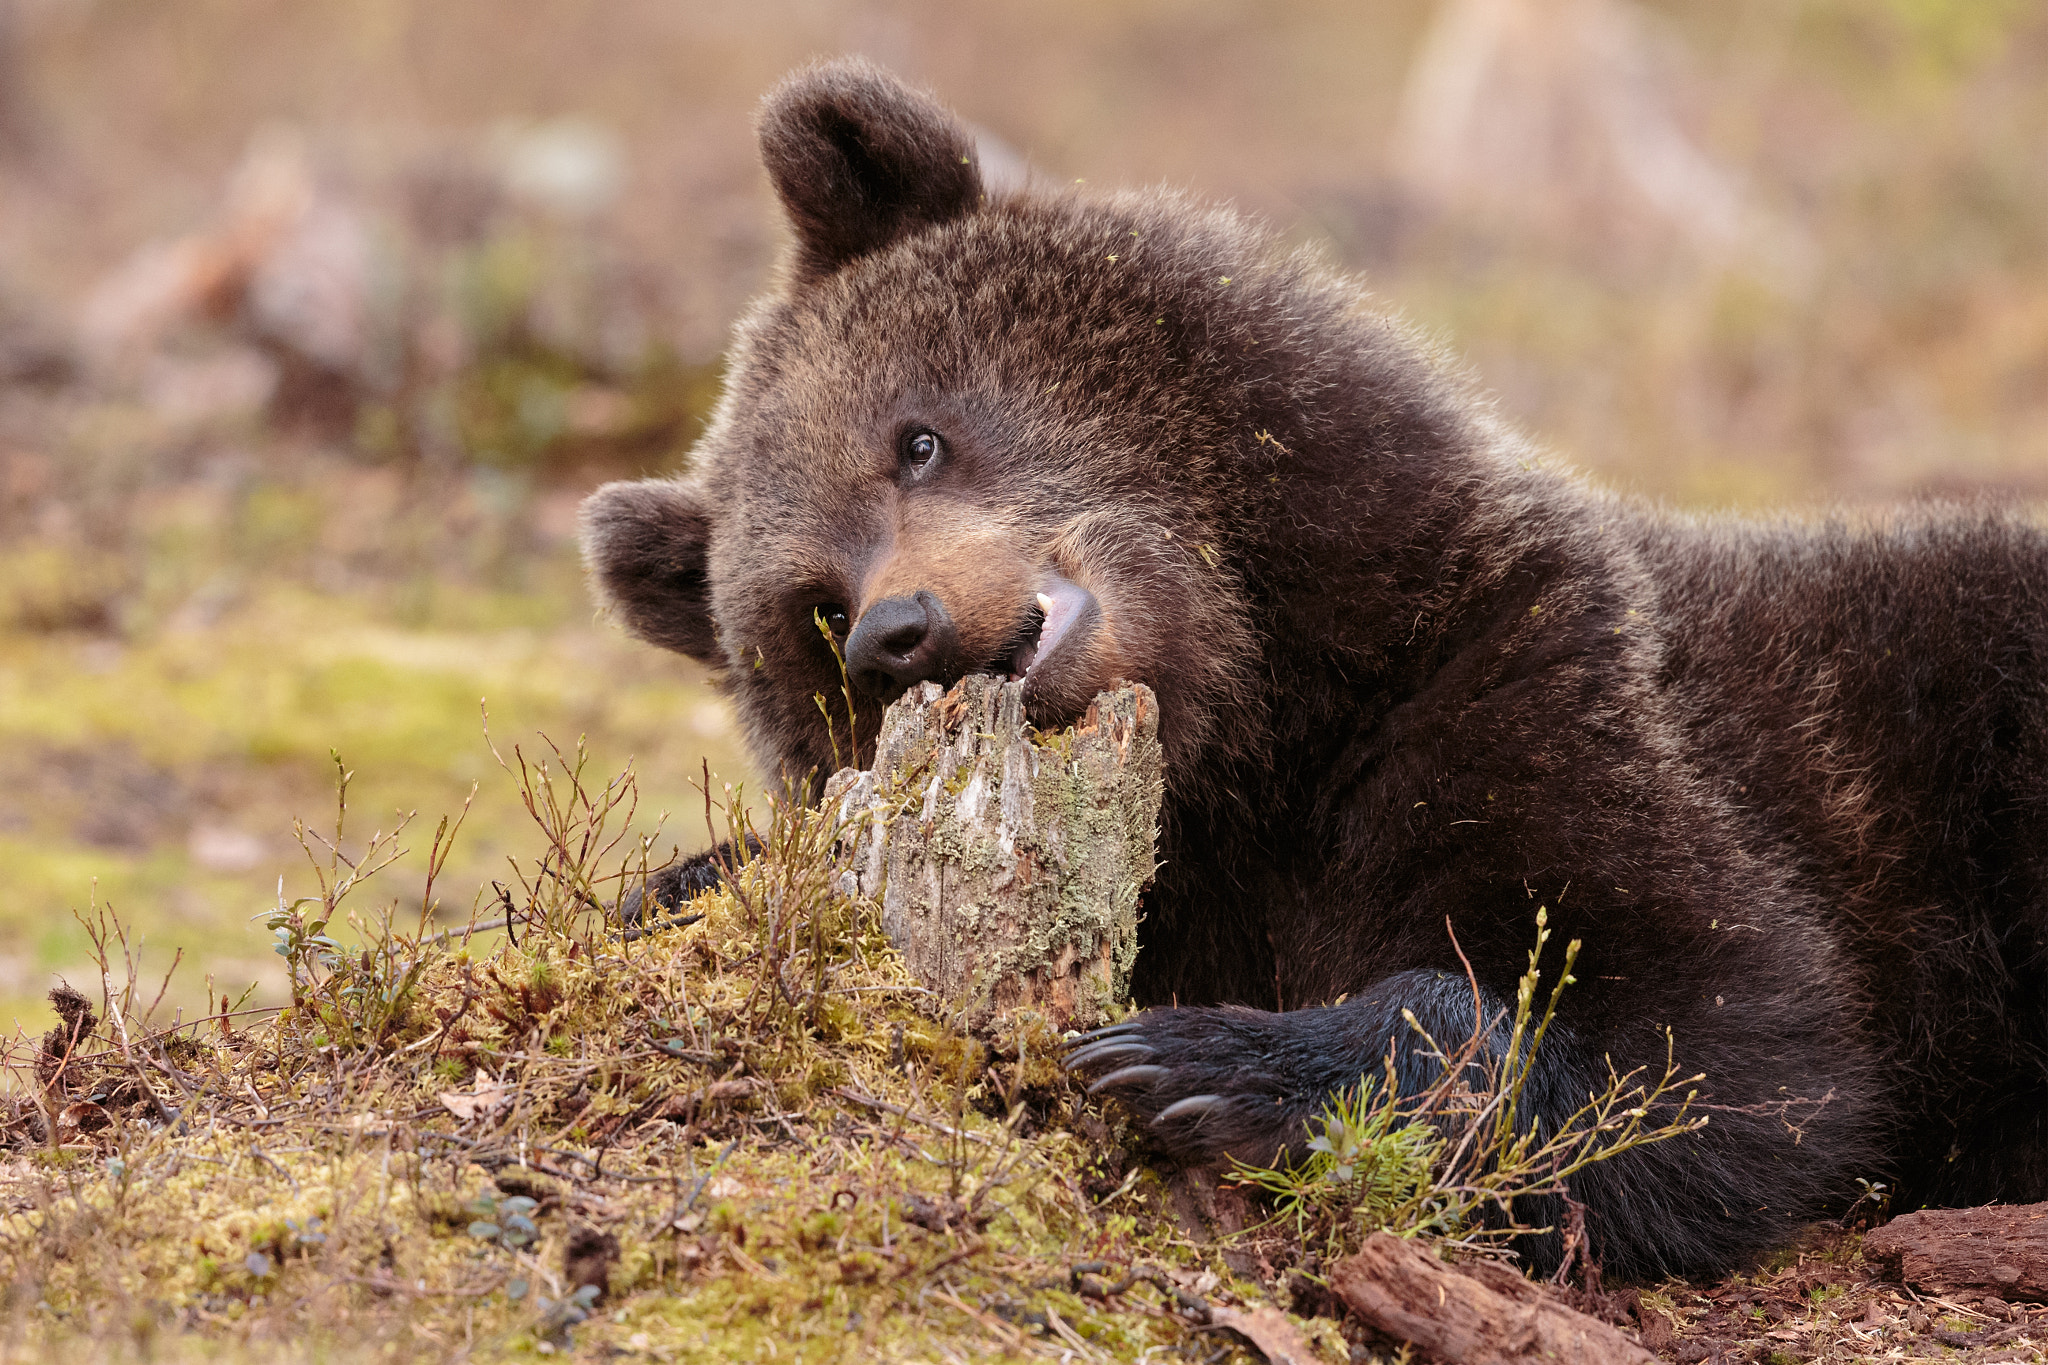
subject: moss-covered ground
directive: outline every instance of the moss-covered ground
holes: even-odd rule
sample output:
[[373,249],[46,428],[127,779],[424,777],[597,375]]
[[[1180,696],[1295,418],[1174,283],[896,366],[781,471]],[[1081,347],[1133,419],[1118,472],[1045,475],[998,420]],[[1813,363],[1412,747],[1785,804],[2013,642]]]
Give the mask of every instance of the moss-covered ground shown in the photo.
[[[692,902],[690,922],[627,931],[591,908],[636,870],[644,842],[615,822],[630,783],[595,783],[574,757],[544,750],[545,762],[506,755],[540,821],[510,876],[511,935],[446,934],[409,904],[394,915],[370,876],[350,886],[350,857],[366,873],[394,846],[308,836],[330,894],[281,911],[251,936],[291,938],[291,1007],[239,1011],[228,999],[174,1024],[149,1011],[158,984],[112,916],[91,921],[100,961],[51,1034],[12,1046],[0,1230],[6,1356],[493,1359],[551,1353],[670,1360],[1232,1359],[1242,1346],[1205,1319],[1213,1307],[1265,1305],[1273,1287],[1234,1272],[1221,1244],[1172,1212],[1162,1180],[1126,1159],[1113,1124],[1088,1111],[1057,1063],[1059,1038],[1028,1014],[980,1041],[957,1033],[878,933],[873,906],[837,898],[802,860],[821,851],[786,811],[769,832],[769,851],[724,891]],[[357,938],[323,944],[322,921],[345,916],[358,901]],[[1334,1322],[1303,1328],[1346,1359]]]
[[[586,755],[541,743],[502,750],[505,781],[531,819],[493,901],[444,930],[432,899],[462,834],[452,819],[412,839],[421,885],[381,884],[400,842],[348,834],[349,787],[334,828],[305,830],[312,894],[282,902],[249,935],[282,946],[289,1004],[263,1008],[225,995],[166,1019],[160,969],[114,913],[83,917],[91,974],[51,994],[56,1026],[4,1049],[11,1090],[0,1103],[0,1360],[490,1360],[821,1361],[1403,1359],[1398,1347],[1364,1333],[1320,1285],[1317,1238],[1228,1189],[1147,1166],[1117,1117],[1085,1099],[1058,1064],[1062,1038],[1026,1011],[975,1037],[954,1028],[952,1007],[915,982],[879,931],[877,906],[836,891],[823,817],[780,801],[757,807],[764,850],[716,891],[649,925],[620,925],[605,908],[643,872],[655,842],[636,822],[632,774],[603,779]],[[1929,1298],[1869,1276],[1852,1233],[1817,1229],[1801,1246],[1720,1285],[1569,1291],[1568,1298],[1635,1331],[1663,1358],[1684,1361],[2040,1360],[2037,1310],[1990,1300]],[[506,931],[477,930],[485,911],[507,912]]]

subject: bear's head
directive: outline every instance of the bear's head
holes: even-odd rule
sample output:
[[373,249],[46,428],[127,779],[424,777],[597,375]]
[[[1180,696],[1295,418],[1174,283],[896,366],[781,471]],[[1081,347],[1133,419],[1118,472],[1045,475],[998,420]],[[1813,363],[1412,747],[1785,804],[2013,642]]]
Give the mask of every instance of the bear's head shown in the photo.
[[852,686],[864,762],[882,708],[911,684],[983,671],[1022,677],[1030,718],[1043,729],[1074,721],[1098,691],[1127,678],[1158,693],[1170,788],[1195,754],[1256,752],[1269,636],[1249,566],[1289,558],[1271,536],[1338,510],[1280,506],[1280,470],[1306,439],[1315,394],[1340,384],[1303,344],[1356,312],[1356,298],[1234,216],[1162,191],[1100,196],[1072,189],[991,192],[980,177],[974,141],[944,108],[866,63],[846,59],[800,71],[767,97],[758,122],[764,161],[795,235],[777,286],[737,326],[722,400],[683,477],[607,484],[583,509],[584,555],[602,596],[636,635],[711,664],[734,699],[759,761],[794,776],[847,758],[840,661]]

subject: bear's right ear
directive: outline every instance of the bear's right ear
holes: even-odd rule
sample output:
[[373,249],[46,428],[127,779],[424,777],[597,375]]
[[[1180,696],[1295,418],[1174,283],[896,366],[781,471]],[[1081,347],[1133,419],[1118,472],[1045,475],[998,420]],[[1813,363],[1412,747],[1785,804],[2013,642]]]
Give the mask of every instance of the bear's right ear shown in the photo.
[[629,630],[643,640],[714,665],[722,661],[711,611],[707,556],[711,522],[694,491],[680,480],[648,479],[607,483],[585,500],[579,514],[582,556],[604,602],[618,612]]
[[981,200],[983,188],[970,135],[942,106],[863,59],[842,59],[816,65],[792,75],[765,98],[757,124],[764,163],[798,236],[796,268],[800,279],[819,279],[915,230],[953,220],[971,211]]

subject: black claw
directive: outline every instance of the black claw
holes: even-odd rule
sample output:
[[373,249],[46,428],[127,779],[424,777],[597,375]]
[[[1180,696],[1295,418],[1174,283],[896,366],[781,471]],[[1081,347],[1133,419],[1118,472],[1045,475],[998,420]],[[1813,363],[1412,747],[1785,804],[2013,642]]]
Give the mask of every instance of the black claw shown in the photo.
[[1110,1088],[1143,1085],[1153,1085],[1170,1074],[1170,1068],[1154,1065],[1128,1066],[1109,1073],[1094,1081],[1088,1088],[1087,1093],[1094,1094]]
[[1122,1061],[1142,1061],[1157,1055],[1155,1048],[1134,1039],[1109,1038],[1069,1053],[1062,1063],[1069,1071],[1094,1068]]
[[1152,1120],[1153,1126],[1161,1125],[1175,1119],[1192,1118],[1198,1120],[1227,1105],[1223,1096],[1206,1094],[1184,1098],[1166,1107]]
[[1129,1020],[1119,1023],[1110,1025],[1081,1034],[1067,1041],[1066,1045],[1071,1049],[1076,1049],[1120,1035],[1133,1034],[1137,1031],[1137,1025]]

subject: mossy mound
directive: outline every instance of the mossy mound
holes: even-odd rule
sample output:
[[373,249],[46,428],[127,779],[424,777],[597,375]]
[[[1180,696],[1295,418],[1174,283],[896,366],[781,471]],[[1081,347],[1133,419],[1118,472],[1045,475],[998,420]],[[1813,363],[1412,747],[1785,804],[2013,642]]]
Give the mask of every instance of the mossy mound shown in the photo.
[[[794,802],[774,803],[761,855],[670,925],[625,931],[601,910],[642,868],[648,843],[616,834],[631,779],[597,788],[568,756],[517,768],[543,847],[499,899],[510,932],[445,935],[394,930],[391,910],[353,919],[359,936],[345,945],[325,931],[377,862],[378,846],[330,861],[325,897],[277,910],[269,925],[294,974],[295,1005],[153,1026],[118,923],[102,919],[103,998],[67,997],[65,1024],[10,1051],[0,1264],[8,1304],[0,1358],[496,1359],[533,1353],[668,1361],[1259,1358],[1205,1319],[1207,1306],[1265,1304],[1270,1287],[1233,1273],[1218,1241],[1182,1230],[1165,1185],[1126,1156],[1113,1121],[1087,1107],[1056,1061],[1060,1038],[1027,1011],[981,1039],[959,1032],[882,936],[877,906],[838,891],[825,819]],[[1318,1330],[1339,1360],[1344,1349],[1327,1319]]]

